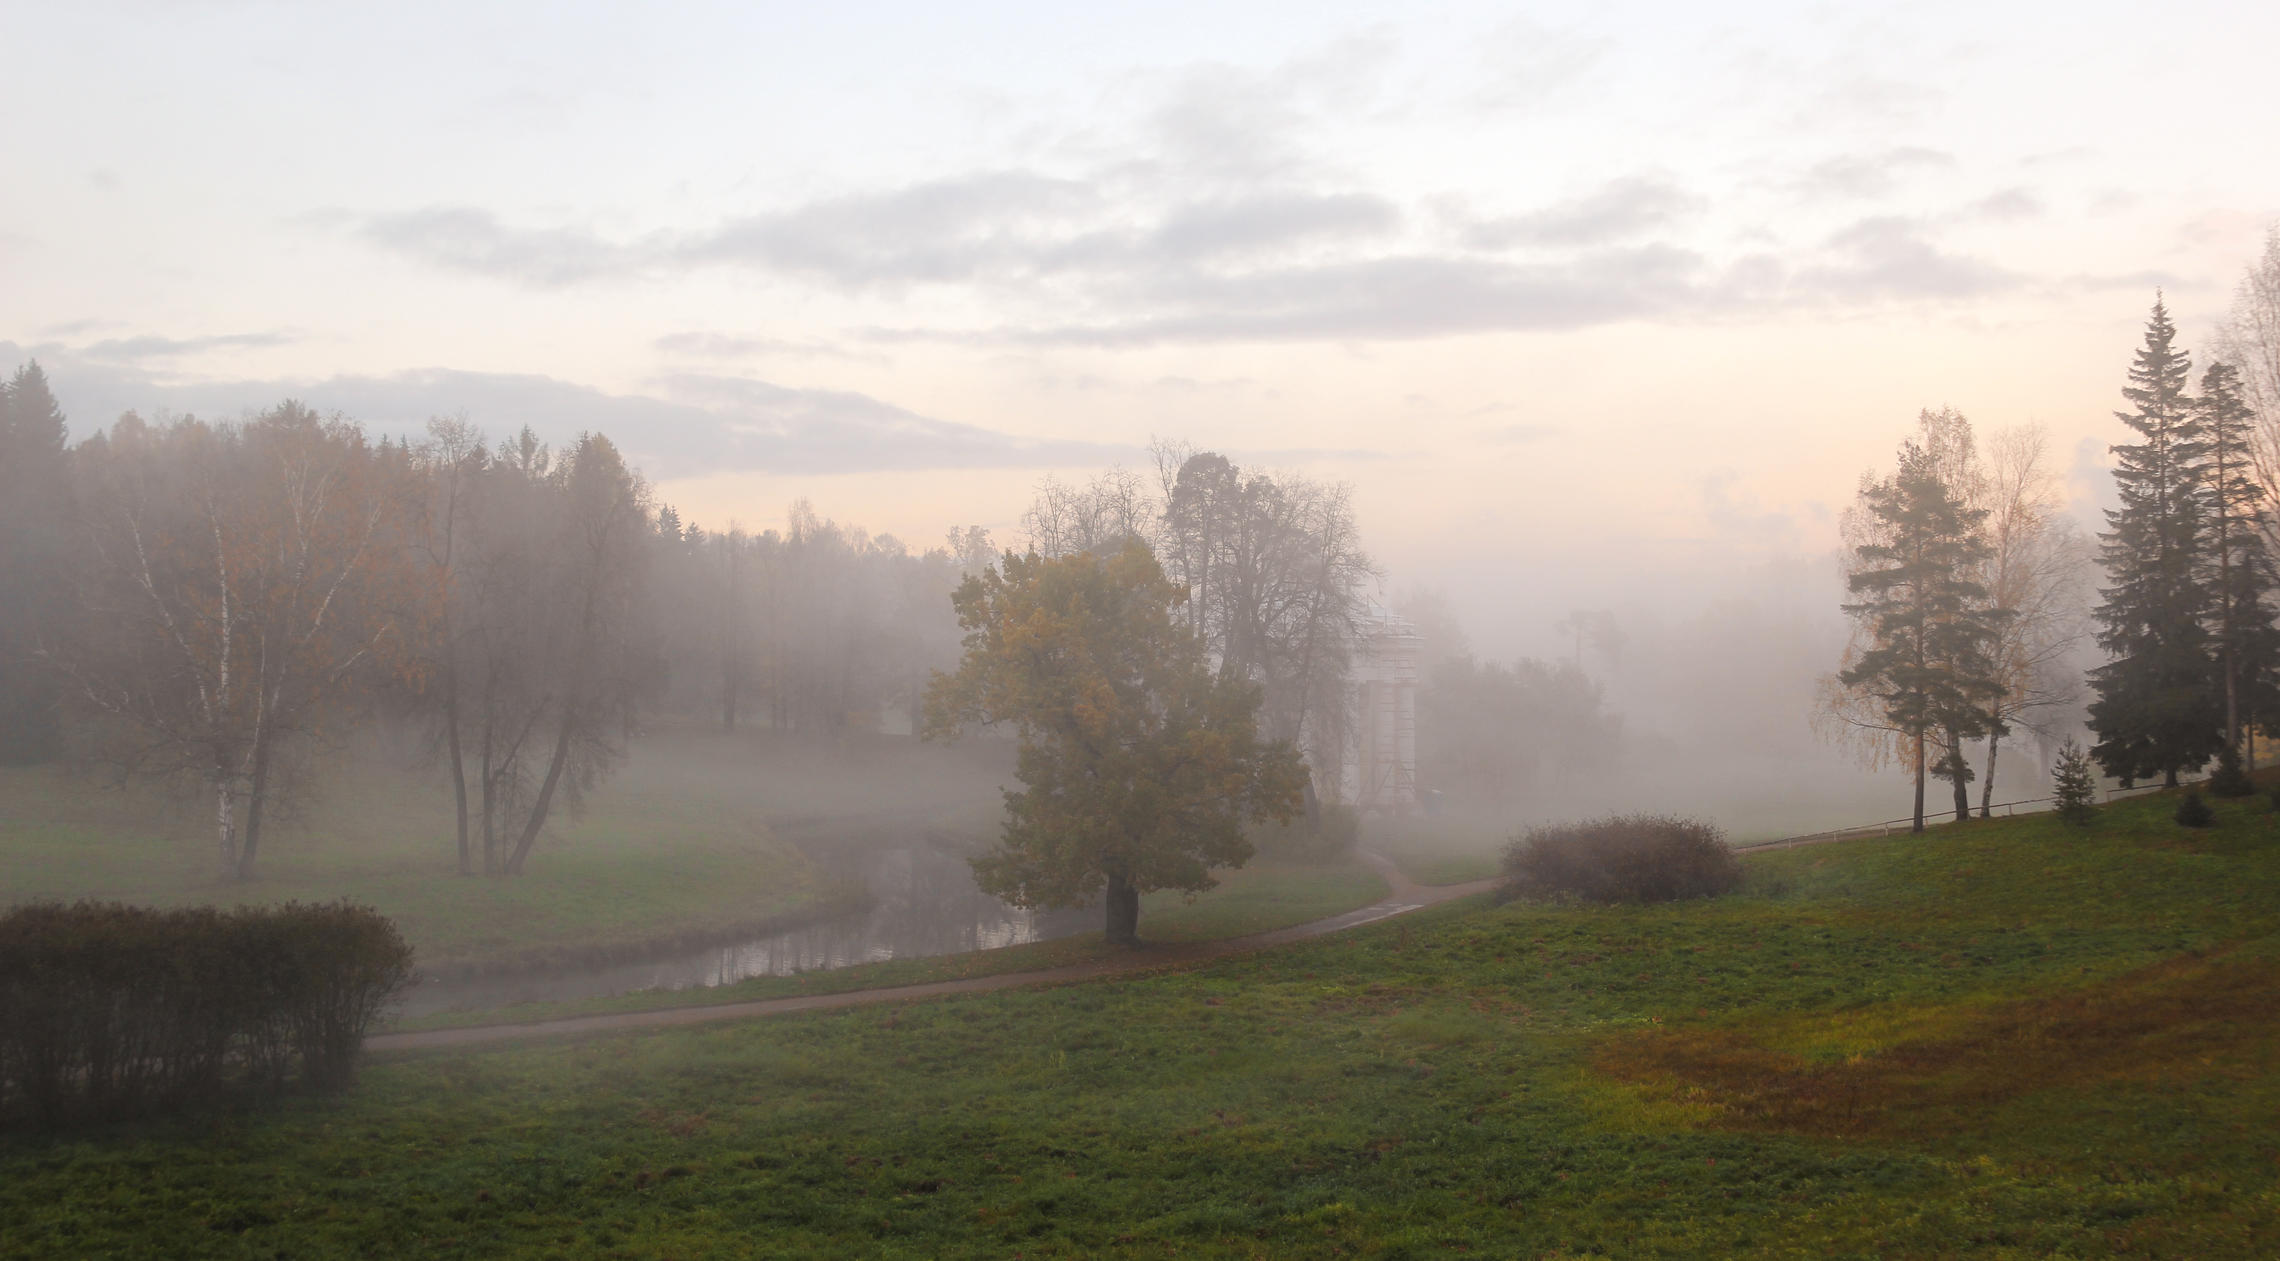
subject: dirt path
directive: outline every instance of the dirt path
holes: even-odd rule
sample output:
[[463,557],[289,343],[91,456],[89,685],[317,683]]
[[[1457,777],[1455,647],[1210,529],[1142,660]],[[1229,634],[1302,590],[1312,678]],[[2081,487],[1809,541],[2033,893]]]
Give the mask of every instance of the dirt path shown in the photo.
[[1384,899],[1344,914],[1276,930],[1217,941],[1145,947],[1123,955],[1054,968],[895,987],[806,996],[608,1014],[517,1024],[506,1024],[377,1035],[366,1040],[366,1050],[387,1051],[463,1046],[556,1035],[637,1028],[668,1027],[890,1003],[1032,986],[1045,986],[1180,967],[1314,938],[1488,890],[1496,884],[1493,879],[1448,886],[1416,886],[1383,856],[1365,852],[1360,856],[1384,877],[1391,891]]

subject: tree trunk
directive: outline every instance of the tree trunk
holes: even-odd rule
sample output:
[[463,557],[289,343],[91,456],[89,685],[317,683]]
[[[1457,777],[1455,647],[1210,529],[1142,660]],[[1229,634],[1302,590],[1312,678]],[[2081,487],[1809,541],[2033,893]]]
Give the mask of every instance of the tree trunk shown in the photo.
[[247,881],[252,878],[265,805],[268,797],[268,781],[270,762],[270,742],[265,733],[257,738],[252,777],[247,802],[247,818],[235,872],[238,881]]
[[521,875],[526,858],[546,820],[552,797],[562,775],[578,717],[575,707],[565,706],[556,743],[546,776],[542,783],[514,849],[504,868],[504,875]]
[[444,692],[444,709],[447,727],[447,752],[454,795],[457,850],[457,873],[463,876],[472,874],[472,864],[468,793],[465,777],[456,689],[456,672],[447,668]]
[[1137,925],[1139,912],[1137,888],[1120,875],[1112,873],[1108,877],[1107,889],[1104,901],[1106,915],[1105,936],[1108,943],[1113,945],[1138,946]]
[[234,877],[237,870],[237,846],[234,789],[226,775],[216,777],[216,818],[221,857],[224,873]]
[[1980,815],[1982,819],[1991,818],[1991,799],[1994,786],[2000,735],[1991,733],[1988,738],[1988,754],[1981,798]]
[[1925,830],[1926,764],[1923,734],[1919,731],[1914,740],[1914,802],[1912,832],[1919,835]]
[[482,751],[479,761],[479,775],[482,798],[482,870],[485,877],[496,873],[496,840],[494,820],[496,816],[495,779],[492,770],[492,738],[488,720],[486,720]]
[[2164,788],[2173,789],[2179,787],[2179,772],[2177,767],[2171,766],[2165,771]]

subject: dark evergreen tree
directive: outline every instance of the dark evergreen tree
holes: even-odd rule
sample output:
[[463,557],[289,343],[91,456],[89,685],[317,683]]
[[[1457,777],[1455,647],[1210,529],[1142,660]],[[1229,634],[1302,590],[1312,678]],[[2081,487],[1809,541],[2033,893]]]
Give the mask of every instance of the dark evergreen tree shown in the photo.
[[2143,440],[2113,447],[2120,507],[2107,513],[2109,530],[2102,535],[2102,559],[2110,581],[2098,610],[2099,642],[2113,660],[2090,674],[2097,695],[2090,707],[2090,725],[2099,738],[2091,753],[2105,771],[2125,785],[2157,775],[2174,788],[2181,772],[2203,766],[2224,744],[2224,714],[2209,627],[2218,604],[2211,574],[2211,504],[2207,480],[2208,448],[2194,402],[2187,394],[2190,364],[2163,303],[2157,299],[2123,393],[2134,410],[2115,413]]
[[2054,768],[2055,809],[2059,818],[2071,824],[2087,825],[2096,815],[2096,777],[2089,757],[2076,741],[2069,737],[2062,746]]
[[[2276,578],[2265,538],[2271,506],[2253,463],[2252,434],[2257,415],[2244,399],[2236,367],[2220,362],[2206,368],[2195,407],[2206,449],[2207,507],[2213,526],[2210,580],[2215,599],[2216,685],[2224,705],[2224,738],[2238,760],[2244,736],[2259,719],[2279,716],[2280,640],[2270,601]],[[2254,769],[2252,746],[2246,768]]]
[[[1951,781],[1958,821],[1968,817],[1970,768],[1962,755],[1964,742],[1990,733],[1989,701],[2001,688],[1990,650],[2003,614],[1989,606],[1986,590],[1971,578],[1988,549],[1978,527],[1986,512],[1965,507],[1942,478],[1936,457],[1915,442],[1902,446],[1900,468],[1891,478],[1864,486],[1861,501],[1875,522],[1876,541],[1859,545],[1847,586],[1858,599],[1843,609],[1868,625],[1874,645],[1838,676],[1844,686],[1866,688],[1881,701],[1887,721],[1912,744],[1915,782],[1914,831],[1922,831],[1927,773]],[[1943,739],[1947,751],[1935,766],[1928,763],[1925,746],[1931,739]]]
[[2211,826],[2217,821],[2214,810],[2201,796],[2197,790],[2190,790],[2185,793],[2173,817],[2179,825],[2192,828],[2203,828]]
[[65,419],[37,362],[24,365],[0,387],[0,765],[44,761],[60,752],[59,687],[57,677],[35,656],[42,640],[57,633],[64,601],[69,493]]

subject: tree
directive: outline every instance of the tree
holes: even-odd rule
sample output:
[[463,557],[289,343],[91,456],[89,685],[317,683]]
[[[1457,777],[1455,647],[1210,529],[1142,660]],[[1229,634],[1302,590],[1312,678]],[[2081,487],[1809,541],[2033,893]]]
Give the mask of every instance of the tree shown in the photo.
[[2237,367],[2218,361],[2205,368],[2200,393],[2193,403],[2205,446],[2205,513],[2212,530],[2214,629],[2219,693],[2223,699],[2225,746],[2237,760],[2243,744],[2243,715],[2274,714],[2275,673],[2280,671],[2280,638],[2267,597],[2276,583],[2266,539],[2269,500],[2253,464],[2254,413],[2244,399]]
[[2203,470],[2207,453],[2202,424],[2186,392],[2191,368],[2163,303],[2157,299],[2123,393],[2133,410],[2115,414],[2141,436],[2141,442],[2114,446],[2119,507],[2108,512],[2102,557],[2110,582],[2095,615],[2101,627],[2097,640],[2112,659],[2090,675],[2097,696],[2090,707],[2090,725],[2100,740],[2090,751],[2103,769],[2126,785],[2158,774],[2173,788],[2181,771],[2202,766],[2224,743],[2222,698],[2214,684],[2209,627],[2216,600],[2207,572],[2210,502]]
[[2000,688],[1989,700],[1980,815],[1989,818],[2002,735],[2021,725],[2050,737],[2053,718],[2069,709],[2078,697],[2078,676],[2069,661],[2087,630],[2089,542],[2063,511],[2042,430],[2029,427],[1999,431],[1989,445],[1991,454],[1973,481],[1980,507],[1988,511],[1980,530],[1989,547],[1979,577],[1991,605],[2003,614],[1990,650]]
[[2069,737],[2062,746],[2053,773],[2056,814],[2061,820],[2074,825],[2086,825],[2095,817],[2097,788],[2095,775],[2088,755],[2073,738]]
[[138,734],[125,759],[139,770],[195,773],[212,793],[221,863],[237,879],[253,876],[263,824],[288,758],[372,672],[404,660],[406,643],[420,636],[401,625],[403,611],[417,606],[417,571],[399,547],[410,496],[354,426],[289,401],[243,425],[210,425],[187,418],[156,428],[124,416],[103,444],[84,446],[87,556],[81,562],[83,624],[56,655],[88,702]]
[[60,680],[38,657],[42,644],[55,638],[66,603],[71,485],[66,454],[67,424],[37,361],[22,365],[11,379],[0,383],[0,765],[45,761],[61,751]]
[[[1941,476],[1934,450],[1912,440],[1902,446],[1898,471],[1888,479],[1866,482],[1859,493],[1866,520],[1873,524],[1873,540],[1856,545],[1847,588],[1860,599],[1843,607],[1865,630],[1870,645],[1838,677],[1840,684],[1876,701],[1876,719],[1908,742],[1915,784],[1914,831],[1922,831],[1927,773],[1952,782],[1957,820],[1969,817],[1968,782],[1972,774],[1963,754],[1963,743],[1990,731],[1989,703],[2001,688],[1990,652],[2004,617],[1987,604],[1987,591],[1973,577],[1986,558],[1987,546],[1979,531],[1985,510],[1966,508]],[[1927,742],[1943,738],[1947,750],[1936,765],[1928,765]]]
[[[2250,455],[2267,504],[2280,503],[2280,224],[2267,230],[2263,251],[2240,281],[2229,316],[2217,339],[2218,359],[2236,371],[2242,401],[2252,414]],[[2268,544],[2280,544],[2280,522],[2268,514],[2263,524]]]
[[926,735],[947,740],[971,724],[1010,722],[1020,737],[1018,775],[1026,788],[1006,793],[1007,817],[998,848],[973,862],[978,884],[1023,906],[1074,906],[1105,892],[1106,936],[1112,943],[1136,944],[1139,895],[1163,887],[1195,892],[1214,886],[1213,869],[1242,865],[1252,852],[1243,827],[1250,821],[1288,822],[1301,805],[1302,768],[1290,744],[1259,739],[1259,685],[1211,670],[1198,639],[1178,615],[1185,594],[1165,576],[1147,547],[1134,539],[1110,555],[1012,556],[963,580],[952,601],[967,637],[956,673],[935,675],[926,698]]

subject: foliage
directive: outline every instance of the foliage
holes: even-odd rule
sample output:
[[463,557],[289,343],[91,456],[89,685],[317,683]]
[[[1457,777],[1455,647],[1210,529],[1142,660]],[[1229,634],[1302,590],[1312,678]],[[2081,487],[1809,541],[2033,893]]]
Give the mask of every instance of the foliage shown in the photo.
[[41,368],[35,360],[18,368],[13,377],[0,383],[0,765],[39,763],[62,752],[61,692],[56,675],[38,658],[44,643],[49,645],[63,628],[56,613],[65,603],[70,547],[71,489],[65,445],[68,427]]
[[2224,738],[2229,749],[2240,744],[2244,725],[2253,725],[2258,716],[2280,715],[2280,628],[2276,628],[2270,597],[2277,580],[2267,542],[2271,500],[2256,470],[2254,443],[2256,415],[2245,398],[2240,374],[2235,365],[2218,361],[2204,369],[2200,391],[2191,403],[2205,439],[2204,470],[2210,531],[2204,575],[2215,611],[2211,628],[2216,654],[2214,687],[2224,706]]
[[1529,827],[1503,851],[1504,897],[1539,898],[1565,896],[1606,903],[1654,903],[1718,896],[1741,886],[1742,867],[1716,826],[1671,816],[1632,814],[1583,822]]
[[365,1033],[410,974],[412,953],[391,922],[365,907],[345,903],[161,910],[116,904],[30,904],[0,915],[0,1120],[29,1119],[45,1126],[176,1108],[211,1098],[230,1087],[275,1094],[295,1075],[306,1090],[335,1091],[347,1086]]
[[2235,798],[2253,796],[2257,787],[2244,769],[2239,754],[2233,746],[2227,745],[2219,751],[2219,767],[2207,783],[2211,795],[2222,798]]
[[2079,826],[2089,824],[2097,815],[2097,784],[2093,767],[2087,754],[2073,738],[2069,737],[2061,747],[2053,772],[2056,815],[2065,822]]
[[[1964,756],[1963,741],[2002,730],[1992,703],[2005,691],[1992,652],[2008,612],[1992,607],[1976,577],[1990,550],[1979,530],[1988,510],[1968,507],[1944,475],[1936,450],[1914,440],[1902,444],[1897,472],[1884,480],[1864,481],[1859,493],[1866,537],[1853,547],[1847,582],[1855,601],[1842,606],[1866,634],[1867,644],[1838,675],[1840,685],[1876,702],[1868,719],[1908,742],[1915,767],[1915,830],[1922,831],[1927,772],[1952,783],[1957,819],[1967,817],[1970,770]],[[1938,738],[1946,750],[1936,764],[1929,764],[1925,746]]]
[[1134,939],[1139,894],[1162,887],[1194,891],[1212,887],[1214,867],[1240,866],[1252,850],[1242,831],[1245,820],[1287,820],[1299,807],[1303,769],[1289,744],[1261,742],[1256,727],[1259,686],[1210,670],[1195,634],[1172,616],[1184,593],[1167,581],[1147,548],[1135,540],[1111,556],[1014,557],[967,579],[953,598],[967,639],[958,672],[936,676],[927,697],[927,734],[948,739],[970,724],[1009,723],[1021,736],[1018,775],[1027,788],[1006,794],[1007,817],[999,848],[974,862],[981,886],[1024,905],[1077,906],[1106,891],[1109,937],[1120,942]]
[[2123,393],[2133,409],[2116,415],[2140,435],[2141,442],[2116,446],[2115,480],[2120,506],[2108,511],[2102,556],[2110,584],[2098,609],[2099,643],[2114,659],[2090,674],[2096,697],[2090,707],[2090,724],[2100,741],[2090,750],[2103,769],[2125,785],[2157,775],[2174,788],[2181,772],[2204,765],[2224,744],[2224,719],[2207,623],[2217,604],[2209,579],[2210,496],[2206,478],[2206,432],[2186,393],[2190,366],[2165,307],[2157,299]]
[[2090,835],[2041,816],[1747,857],[1754,893],[1658,907],[1455,906],[1276,951],[1143,978],[696,1027],[372,1058],[352,1095],[213,1125],[138,1124],[79,1141],[0,1140],[0,1255],[708,1257],[745,1255],[998,1257],[1613,1256],[2267,1257],[2280,1222],[2270,1175],[2280,1151],[2280,1004],[2271,998],[2280,923],[2280,820],[2178,838],[2163,799],[2118,802]]
[[2206,828],[2214,825],[2217,820],[2216,812],[2201,796],[2198,790],[2188,790],[2179,802],[2174,814],[2175,823],[2190,828]]

